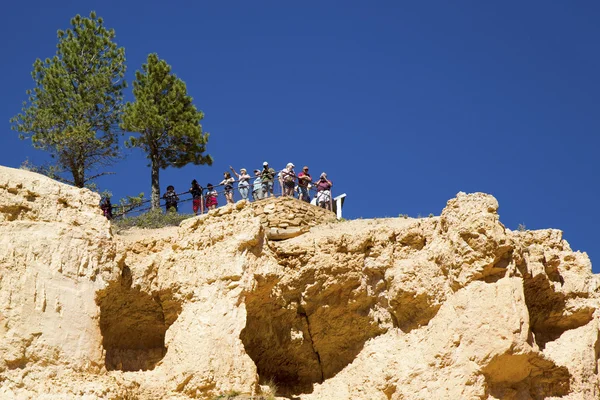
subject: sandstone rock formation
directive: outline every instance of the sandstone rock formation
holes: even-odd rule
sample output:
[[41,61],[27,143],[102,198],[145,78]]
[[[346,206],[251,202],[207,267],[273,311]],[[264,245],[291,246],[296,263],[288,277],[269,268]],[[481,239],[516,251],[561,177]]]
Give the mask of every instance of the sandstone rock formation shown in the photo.
[[402,218],[325,222],[329,215],[292,199],[272,199],[253,204],[239,202],[184,221],[177,229],[113,231],[97,207],[99,197],[86,190],[73,188],[33,173],[0,167],[0,399],[212,399],[226,393],[258,396],[268,381],[276,382],[280,398],[308,399],[600,399],[598,361],[600,357],[599,282],[585,253],[573,252],[557,230],[512,232],[499,222],[497,201],[489,195],[459,193],[437,217],[421,219]]

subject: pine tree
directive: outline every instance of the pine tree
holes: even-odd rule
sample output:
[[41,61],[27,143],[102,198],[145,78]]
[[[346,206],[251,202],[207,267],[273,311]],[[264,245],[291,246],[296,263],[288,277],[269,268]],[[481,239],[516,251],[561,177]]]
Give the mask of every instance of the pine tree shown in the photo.
[[22,112],[11,119],[12,129],[20,132],[22,139],[31,138],[33,147],[48,151],[60,169],[69,171],[73,177],[72,184],[82,188],[87,182],[105,173],[87,177],[87,172],[110,164],[118,155],[118,124],[122,113],[125,66],[125,51],[114,42],[115,32],[104,27],[102,20],[93,11],[88,19],[77,14],[71,21],[72,29],[58,31],[58,41],[56,55],[43,61],[39,58],[34,62],[32,76],[36,86],[27,92],[28,101],[24,102]]
[[134,103],[126,103],[123,118],[122,129],[139,134],[135,137],[130,137],[126,143],[127,147],[138,147],[146,153],[151,169],[151,203],[153,209],[159,207],[160,197],[159,170],[171,166],[179,168],[191,163],[195,165],[212,164],[212,157],[205,153],[209,134],[203,133],[200,123],[204,116],[192,103],[192,98],[188,95],[185,83],[171,72],[171,68],[164,60],[160,60],[157,54],[150,54],[147,59],[147,64],[142,65],[142,71],[136,71],[136,79],[133,84]]

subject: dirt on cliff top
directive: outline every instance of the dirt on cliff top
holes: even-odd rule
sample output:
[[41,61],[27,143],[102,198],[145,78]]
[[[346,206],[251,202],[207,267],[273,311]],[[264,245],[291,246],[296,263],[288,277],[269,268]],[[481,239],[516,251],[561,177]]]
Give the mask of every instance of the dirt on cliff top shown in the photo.
[[[359,235],[378,227],[385,226],[392,229],[400,229],[405,228],[422,220],[418,218],[409,218],[399,217],[397,218],[360,219],[332,222],[311,227],[310,232],[310,236],[311,240],[344,234]],[[176,237],[179,226],[167,226],[165,227],[152,229],[135,227],[117,230],[113,232],[118,239],[126,243],[133,243],[150,238],[155,239],[167,239]]]

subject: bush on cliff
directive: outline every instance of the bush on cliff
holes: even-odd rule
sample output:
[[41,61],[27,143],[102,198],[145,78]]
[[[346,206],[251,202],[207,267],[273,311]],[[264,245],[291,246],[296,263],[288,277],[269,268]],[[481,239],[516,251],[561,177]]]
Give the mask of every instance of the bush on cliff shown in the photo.
[[165,213],[160,209],[154,209],[138,216],[130,217],[124,217],[113,220],[113,225],[119,229],[126,229],[134,227],[152,229],[160,228],[168,226],[177,226],[184,220],[193,217],[193,214],[180,214],[176,212],[169,212]]

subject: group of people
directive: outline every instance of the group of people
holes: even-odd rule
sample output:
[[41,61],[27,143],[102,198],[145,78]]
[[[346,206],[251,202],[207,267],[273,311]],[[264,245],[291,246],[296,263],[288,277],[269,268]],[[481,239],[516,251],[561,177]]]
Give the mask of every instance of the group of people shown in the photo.
[[[233,196],[234,184],[238,180],[238,190],[242,199],[255,201],[274,196],[274,184],[276,177],[282,189],[283,196],[294,196],[297,192],[298,198],[306,202],[311,202],[310,189],[316,190],[316,204],[321,207],[332,210],[332,199],[331,194],[332,182],[327,178],[327,174],[323,171],[317,181],[313,181],[307,166],[303,167],[301,172],[296,175],[294,163],[288,163],[285,168],[278,173],[265,161],[262,170],[254,169],[254,179],[250,176],[245,168],[241,168],[239,173],[230,165],[231,173],[227,171],[223,173],[223,179],[217,186],[223,186],[225,199],[228,204],[234,202]],[[194,214],[198,215],[204,208],[210,210],[218,207],[218,193],[214,186],[209,182],[204,189],[195,178],[191,183],[189,192],[192,196],[192,206]],[[167,211],[178,211],[179,197],[173,185],[169,185],[162,197],[165,201],[165,207]],[[104,197],[99,204],[106,219],[113,219],[112,211],[113,207],[109,197]]]
[[[224,172],[223,179],[218,185],[224,187],[224,195],[227,203],[233,203],[233,191],[236,178],[238,182],[238,190],[242,199],[249,200],[250,198],[255,201],[273,196],[274,181],[277,178],[283,191],[283,196],[293,196],[296,191],[300,200],[311,202],[309,191],[312,188],[316,189],[316,203],[321,207],[331,210],[331,192],[332,182],[327,178],[327,174],[323,172],[317,181],[313,182],[307,166],[303,167],[301,172],[296,175],[294,163],[288,163],[285,168],[278,173],[265,161],[262,170],[254,169],[254,181],[245,168],[241,168],[239,173],[231,166],[229,171]],[[204,207],[209,210],[218,207],[218,193],[210,182],[203,189],[194,178],[189,189],[193,203],[192,207],[195,214],[202,210],[202,202],[204,202]],[[172,210],[177,211],[178,196],[173,186],[169,185],[163,197],[167,211]]]

